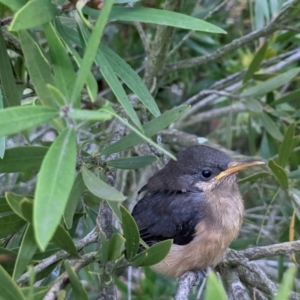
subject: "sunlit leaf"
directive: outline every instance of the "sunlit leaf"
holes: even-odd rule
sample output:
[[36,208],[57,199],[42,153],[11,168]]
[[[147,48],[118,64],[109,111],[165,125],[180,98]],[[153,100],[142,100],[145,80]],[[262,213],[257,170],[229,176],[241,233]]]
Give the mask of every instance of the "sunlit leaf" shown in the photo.
[[4,136],[14,134],[19,132],[45,123],[59,116],[59,112],[55,109],[50,107],[42,106],[16,106],[18,107],[13,107],[0,110],[0,136]]
[[[121,21],[127,21],[147,23],[169,26],[191,30],[208,32],[219,33],[226,33],[224,30],[212,24],[196,18],[190,16],[175,12],[165,10],[161,10],[152,8],[136,7],[132,8],[115,6],[112,10],[109,19]],[[93,17],[93,18],[97,18],[99,12],[90,8],[86,6],[84,7],[83,12]]]
[[96,176],[90,171],[86,168],[84,166],[82,169],[82,174],[84,182],[89,191],[96,196],[107,200],[116,201],[123,201],[124,199],[124,195],[120,192],[114,188],[110,186],[98,177]]
[[261,116],[261,120],[263,124],[266,131],[274,138],[279,141],[282,141],[283,137],[283,136],[275,122],[265,113],[262,113]]
[[50,21],[57,15],[59,11],[56,5],[51,2],[47,0],[33,0],[28,2],[18,11],[16,13],[10,26],[9,30],[14,31],[24,30],[44,24]]
[[210,271],[208,275],[207,282],[207,286],[205,299],[210,300],[216,299],[221,300],[228,300],[227,296],[223,286],[222,285],[219,281],[216,275],[213,271]]
[[112,118],[111,114],[101,111],[97,111],[78,109],[72,109],[69,114],[69,118],[70,117],[76,120],[87,120],[104,121],[108,120]]
[[34,209],[34,215],[35,233],[36,239],[41,249],[45,249],[48,243],[54,234],[64,212],[75,177],[76,149],[76,137],[74,129],[65,129],[55,140],[49,149],[43,161],[39,175],[35,192]]

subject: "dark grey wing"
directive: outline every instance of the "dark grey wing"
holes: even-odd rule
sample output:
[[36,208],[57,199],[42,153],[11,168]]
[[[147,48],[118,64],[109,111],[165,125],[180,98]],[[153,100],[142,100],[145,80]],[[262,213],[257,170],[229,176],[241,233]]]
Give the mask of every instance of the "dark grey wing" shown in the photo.
[[174,193],[150,192],[148,191],[145,195],[136,205],[133,210],[132,214],[138,226],[140,233],[142,239],[149,245],[168,239],[173,239],[174,244],[183,245],[188,244],[193,238],[195,231],[195,227],[201,220],[206,212],[201,209],[201,207],[205,201],[204,194],[200,192],[178,192]]

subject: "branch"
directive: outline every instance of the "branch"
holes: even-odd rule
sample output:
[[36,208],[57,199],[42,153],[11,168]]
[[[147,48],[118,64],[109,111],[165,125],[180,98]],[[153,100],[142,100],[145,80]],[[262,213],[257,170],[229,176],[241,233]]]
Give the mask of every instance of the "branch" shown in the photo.
[[[168,53],[172,40],[174,29],[173,27],[165,26],[158,26],[156,34],[153,42],[150,46],[150,50],[145,71],[144,81],[147,87],[155,92],[157,89],[157,83],[159,78],[165,70],[165,65]],[[182,0],[166,0],[165,3],[164,9],[171,11],[178,11],[181,5]]]
[[[37,274],[41,272],[51,265],[63,259],[67,258],[71,256],[68,252],[62,250],[44,259],[38,264],[33,268],[34,273]],[[95,243],[98,239],[98,233],[94,230],[93,230],[81,240],[75,243],[75,248],[79,251],[89,244]],[[25,272],[16,282],[18,285],[23,284],[25,284],[29,279],[29,272]]]
[[[43,299],[46,300],[53,300],[57,299],[56,294],[62,289],[66,286],[69,281],[68,273],[66,271],[57,278],[52,286]],[[91,252],[89,253],[84,255],[79,259],[75,261],[72,267],[75,272],[78,272],[79,270],[93,262],[95,258],[95,256],[97,252]]]
[[187,300],[189,299],[189,295],[193,286],[194,286],[197,280],[197,274],[194,272],[187,272],[183,274],[179,279],[174,300]]
[[[237,49],[240,48],[250,42],[252,42],[257,39],[271,34],[277,30],[281,28],[282,24],[283,24],[288,20],[289,24],[294,19],[290,15],[287,19],[287,17],[291,12],[294,8],[295,5],[299,3],[299,0],[294,0],[284,9],[267,25],[263,28],[250,33],[238,39],[233,40],[230,44],[228,44],[212,53],[204,56],[196,57],[185,60],[179,61],[175,63],[166,65],[168,72],[172,72],[177,70],[199,66],[205,63],[211,62],[216,60]],[[294,16],[295,19],[298,16]]]

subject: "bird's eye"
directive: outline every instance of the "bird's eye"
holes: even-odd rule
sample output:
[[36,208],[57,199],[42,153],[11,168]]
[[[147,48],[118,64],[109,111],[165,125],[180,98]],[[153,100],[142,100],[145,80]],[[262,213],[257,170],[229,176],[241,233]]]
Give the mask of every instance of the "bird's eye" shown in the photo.
[[202,173],[203,177],[208,178],[212,175],[210,171],[206,170],[202,171]]

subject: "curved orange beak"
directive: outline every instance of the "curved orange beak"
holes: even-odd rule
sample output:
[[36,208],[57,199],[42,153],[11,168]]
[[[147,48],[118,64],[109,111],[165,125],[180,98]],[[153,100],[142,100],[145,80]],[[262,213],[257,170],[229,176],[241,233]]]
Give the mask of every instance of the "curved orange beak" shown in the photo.
[[233,162],[229,163],[228,168],[215,177],[214,180],[217,181],[227,176],[242,170],[253,166],[256,166],[265,164],[265,162],[261,161],[243,161],[239,162]]

